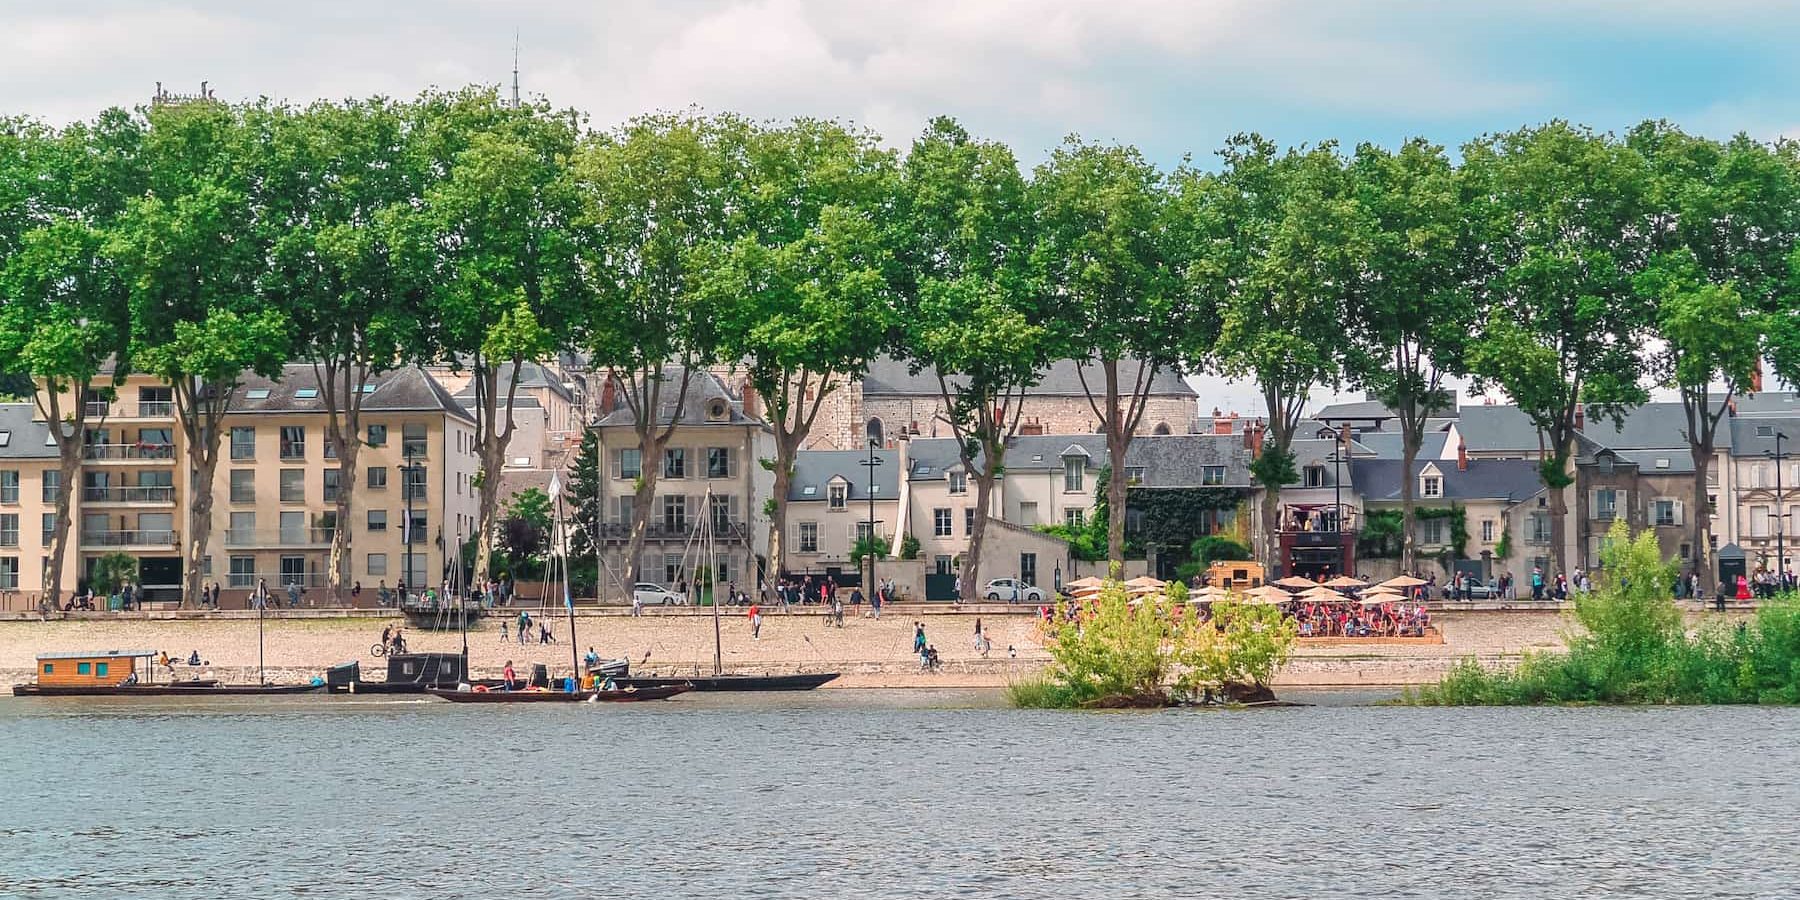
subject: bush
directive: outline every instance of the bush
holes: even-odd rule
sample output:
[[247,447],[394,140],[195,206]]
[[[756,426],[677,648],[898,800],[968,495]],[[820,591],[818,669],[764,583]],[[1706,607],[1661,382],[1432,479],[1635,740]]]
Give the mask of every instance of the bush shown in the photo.
[[1647,531],[1632,540],[1622,523],[1615,525],[1602,552],[1606,570],[1598,591],[1577,598],[1574,619],[1581,630],[1569,637],[1567,653],[1530,653],[1514,668],[1489,670],[1470,659],[1460,663],[1437,684],[1406,693],[1406,701],[1426,705],[1509,705],[1555,703],[1682,704],[1800,703],[1800,601],[1790,594],[1765,604],[1752,621],[1733,626],[1714,620],[1690,635],[1666,587],[1673,578],[1674,564],[1661,559],[1654,535]]

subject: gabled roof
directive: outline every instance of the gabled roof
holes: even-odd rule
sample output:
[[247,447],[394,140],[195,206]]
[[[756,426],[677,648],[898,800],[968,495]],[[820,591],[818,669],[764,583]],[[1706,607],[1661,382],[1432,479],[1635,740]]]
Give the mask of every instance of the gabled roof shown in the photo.
[[1691,475],[1695,472],[1691,453],[1686,449],[1680,450],[1629,450],[1615,451],[1618,458],[1637,465],[1643,475]]
[[[295,363],[284,366],[280,379],[272,380],[247,372],[230,403],[230,412],[249,414],[270,413],[287,414],[326,413],[326,408],[317,373],[311,363]],[[409,366],[371,377],[367,383],[374,387],[365,393],[362,403],[364,412],[399,412],[422,411],[438,412],[473,421],[463,406],[430,375],[417,366]]]
[[[1104,438],[1100,435],[1083,434],[1079,435],[1044,435],[1016,436],[1009,444],[1003,461],[1006,471],[1060,471],[1063,467],[1063,457],[1073,448],[1086,454],[1086,466],[1097,468],[1106,464],[1107,454]],[[914,438],[907,443],[908,478],[919,480],[943,480],[946,472],[962,465],[956,441],[952,438]],[[977,466],[984,465],[984,456],[978,452],[974,460]]]
[[[1450,461],[1418,460],[1408,477],[1416,480],[1431,465],[1442,480],[1443,498],[1419,498],[1415,487],[1415,498],[1427,504],[1452,501],[1485,499],[1519,502],[1542,491],[1537,464],[1532,460],[1470,459],[1467,470],[1462,470]],[[1386,459],[1357,459],[1350,462],[1351,479],[1367,502],[1400,501],[1403,468],[1400,461]]]
[[[1621,423],[1615,424],[1611,419],[1588,418],[1583,434],[1601,445],[1616,450],[1688,450],[1687,421],[1683,405],[1678,402],[1652,402],[1628,411]],[[1721,450],[1729,445],[1730,429],[1721,427],[1714,440]],[[1719,405],[1715,402],[1712,408],[1716,411]]]
[[[797,502],[826,501],[830,496],[826,485],[840,478],[847,486],[848,500],[868,502],[869,496],[869,452],[861,450],[813,450],[796,452],[793,475],[788,490],[788,500]],[[891,501],[899,497],[899,452],[892,450],[877,450],[874,454],[877,464],[875,468],[875,499]]]
[[1800,442],[1800,415],[1792,416],[1769,416],[1749,418],[1737,418],[1730,420],[1730,455],[1734,457],[1759,457],[1776,450],[1776,434],[1784,435],[1781,445],[1784,456],[1793,454],[1800,459]]
[[1789,391],[1764,391],[1753,394],[1744,394],[1733,399],[1738,417],[1790,416],[1800,416],[1800,393]]
[[[885,357],[874,361],[862,379],[863,396],[939,397],[940,388],[935,371],[928,367],[914,375],[907,360]],[[1089,387],[1099,391],[1103,382],[1097,365],[1089,364],[1079,368],[1074,360],[1062,360],[1052,364],[1040,373],[1039,382],[1026,392],[1032,396],[1087,396],[1081,381],[1084,374]],[[1173,369],[1164,366],[1158,370],[1151,382],[1149,393],[1153,396],[1174,397],[1190,401],[1197,398],[1197,392]],[[1128,383],[1139,374],[1139,364],[1132,360],[1122,360],[1119,365],[1121,383]]]
[[1459,417],[1458,430],[1469,452],[1504,452],[1525,451],[1536,452],[1539,448],[1539,434],[1536,425],[1514,405],[1474,405],[1464,407]]
[[0,403],[0,434],[5,434],[5,438],[0,441],[0,459],[41,459],[54,460],[58,458],[57,448],[50,443],[50,432],[46,422],[36,420],[37,411],[34,403]]
[[[566,400],[572,400],[572,395],[565,385],[547,369],[538,363],[527,361],[520,366],[518,387],[522,389],[547,389]],[[512,378],[513,364],[507,362],[496,367],[497,383],[503,393]],[[475,382],[472,380],[456,395],[459,399],[470,400],[475,396]]]
[[[694,370],[686,395],[679,407],[680,417],[677,421],[677,396],[680,392],[683,369],[678,366],[668,366],[660,373],[663,381],[656,423],[662,426],[676,421],[683,426],[706,426],[729,425],[736,426],[763,425],[762,420],[742,413],[742,404],[715,374],[699,369]],[[621,395],[618,407],[598,420],[596,427],[634,425],[637,417]],[[722,420],[709,421],[706,413],[714,400],[724,401],[726,414]]]
[[[1403,444],[1402,435],[1397,431],[1392,432],[1364,432],[1356,436],[1355,442],[1368,450],[1377,458],[1400,460],[1403,454]],[[1422,436],[1421,445],[1416,458],[1420,460],[1442,458],[1448,437],[1447,432],[1427,430]]]
[[[1249,452],[1243,447],[1243,435],[1153,435],[1134,438],[1127,451],[1126,468],[1143,468],[1143,476],[1140,485],[1147,488],[1182,488],[1208,486],[1233,487],[1250,487]],[[1206,468],[1224,468],[1222,483],[1206,486],[1204,475]]]

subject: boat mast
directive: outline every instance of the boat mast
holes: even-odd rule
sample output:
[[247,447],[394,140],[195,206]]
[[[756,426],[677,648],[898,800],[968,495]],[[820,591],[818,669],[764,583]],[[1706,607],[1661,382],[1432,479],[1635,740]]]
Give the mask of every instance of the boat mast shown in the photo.
[[459,536],[452,574],[453,588],[458,591],[459,601],[458,613],[462,644],[462,678],[468,679],[468,656],[466,603],[470,585],[464,583],[462,557],[466,542]]
[[712,587],[710,600],[715,631],[715,662],[714,677],[722,675],[722,646],[717,577],[717,555],[711,527],[712,523],[713,493],[709,486],[701,512],[700,528],[701,552],[706,561],[709,581]]
[[553,535],[553,552],[560,549],[563,562],[561,569],[562,592],[570,627],[570,647],[574,677],[579,687],[581,671],[574,610],[569,581],[567,526],[565,519],[560,479],[553,474],[549,492],[557,504]]
[[258,614],[259,648],[259,683],[263,684],[267,683],[264,671],[264,613],[266,606],[266,597],[260,596],[263,592],[259,585],[257,604]]

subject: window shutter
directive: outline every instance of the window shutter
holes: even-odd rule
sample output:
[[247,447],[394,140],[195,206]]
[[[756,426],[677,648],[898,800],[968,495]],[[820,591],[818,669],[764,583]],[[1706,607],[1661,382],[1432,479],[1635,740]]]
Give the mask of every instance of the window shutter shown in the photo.
[[609,452],[611,477],[616,478],[622,478],[622,450],[613,450]]
[[1615,517],[1630,523],[1632,520],[1630,514],[1630,508],[1628,498],[1628,491],[1620,489],[1615,492]]
[[1590,518],[1598,519],[1599,508],[1598,503],[1598,490],[1590,491],[1589,498],[1589,512]]
[[[727,466],[728,476],[732,478],[738,477],[738,471],[739,459],[735,448],[727,448],[726,452],[727,456]],[[736,498],[732,497],[734,505]]]
[[1684,523],[1684,507],[1682,501],[1677,500],[1672,501],[1673,517],[1673,524],[1681,527]]
[[739,497],[735,495],[731,495],[728,499],[728,513],[730,521],[736,523],[740,521],[739,508]]

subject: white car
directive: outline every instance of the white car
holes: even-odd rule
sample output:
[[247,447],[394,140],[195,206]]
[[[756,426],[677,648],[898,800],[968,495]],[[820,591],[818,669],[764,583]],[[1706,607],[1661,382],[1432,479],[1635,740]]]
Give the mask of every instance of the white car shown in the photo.
[[652,583],[638,583],[633,586],[633,603],[640,605],[686,605],[687,601],[683,595],[670,590],[660,585]]
[[1044,602],[1044,592],[1039,589],[1012,578],[997,578],[989,581],[982,589],[982,596],[991,601],[1038,603]]

